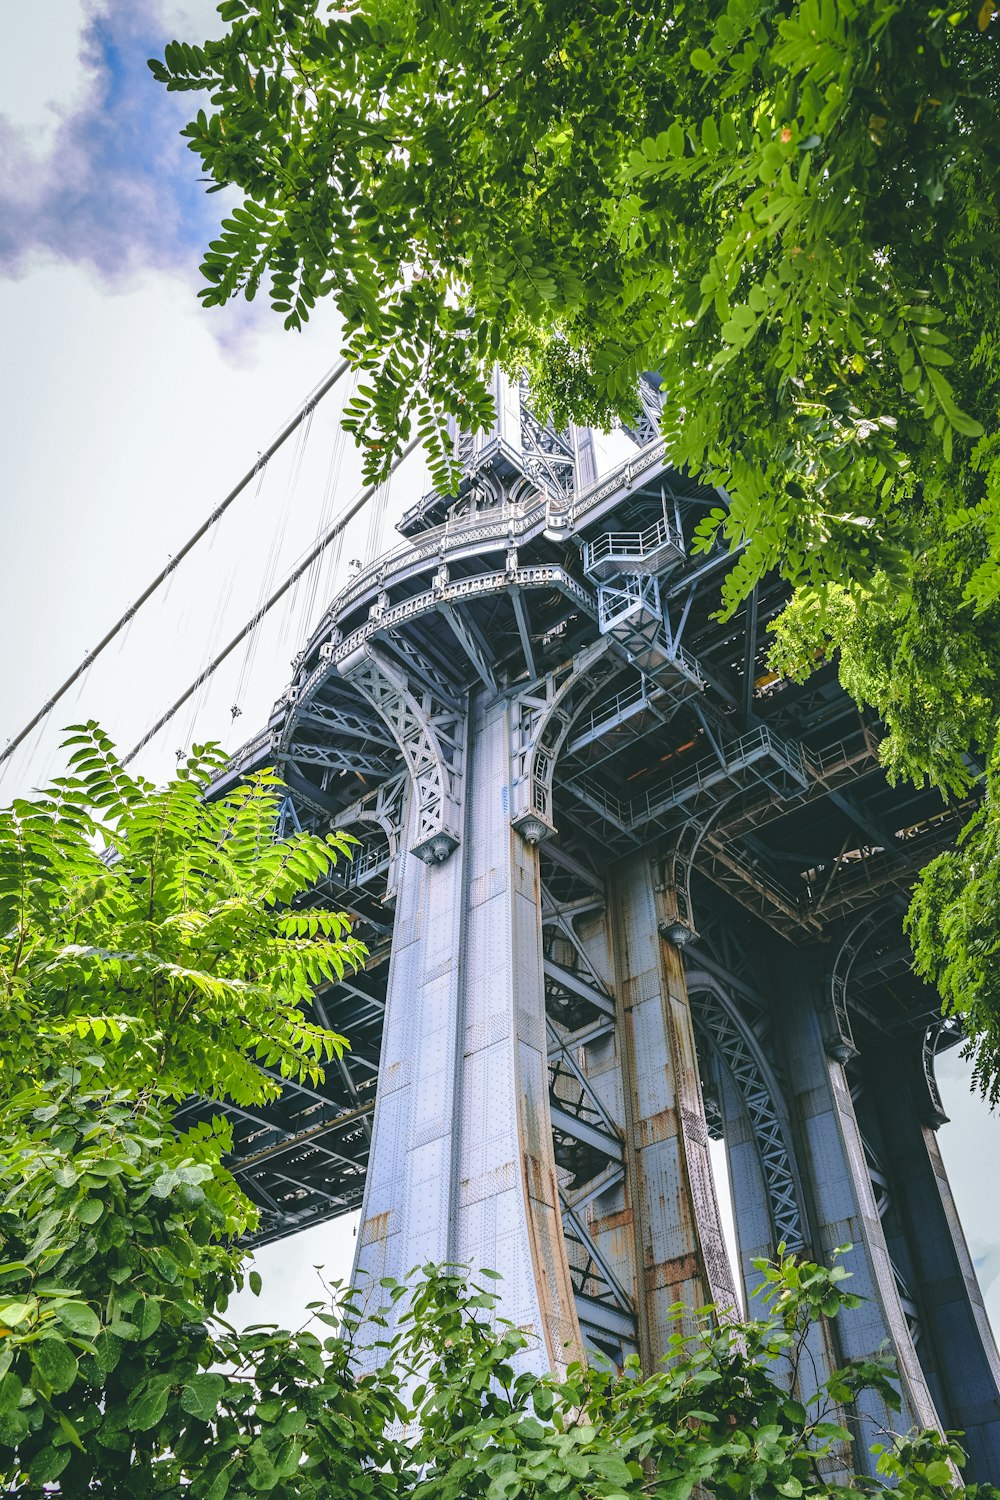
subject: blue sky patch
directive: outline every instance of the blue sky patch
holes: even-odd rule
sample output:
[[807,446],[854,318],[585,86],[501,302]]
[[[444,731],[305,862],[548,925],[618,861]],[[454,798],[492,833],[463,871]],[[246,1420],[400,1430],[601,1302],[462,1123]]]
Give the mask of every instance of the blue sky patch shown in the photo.
[[182,270],[196,278],[200,252],[214,235],[228,194],[207,198],[199,164],[178,133],[202,102],[193,94],[171,95],[151,78],[145,59],[160,54],[170,38],[151,13],[155,5],[114,6],[109,14],[92,17],[84,32],[81,56],[91,71],[92,83],[82,104],[62,118],[50,152],[39,162],[24,135],[0,116],[0,154],[5,168],[0,195],[0,273],[22,275],[33,261],[50,258],[87,266],[112,282],[146,268]]

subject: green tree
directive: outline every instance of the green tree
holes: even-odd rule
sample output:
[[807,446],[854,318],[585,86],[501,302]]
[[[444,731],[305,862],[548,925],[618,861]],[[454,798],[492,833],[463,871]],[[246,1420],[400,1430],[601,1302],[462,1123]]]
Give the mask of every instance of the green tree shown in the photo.
[[[151,68],[169,89],[207,92],[211,102],[184,131],[213,185],[242,195],[205,255],[206,305],[265,287],[289,327],[300,327],[318,297],[333,296],[345,323],[348,351],[365,377],[346,415],[376,476],[417,428],[443,488],[450,484],[445,414],[473,428],[490,419],[485,379],[493,361],[529,373],[540,412],[602,425],[631,409],[640,372],[658,371],[664,400],[662,430],[672,458],[729,497],[699,527],[697,546],[726,543],[738,554],[722,588],[721,610],[731,613],[764,573],[778,568],[795,592],[775,661],[804,676],[823,652],[839,651],[844,684],[887,721],[889,771],[965,795],[994,751],[999,711],[994,662],[1000,612],[1000,25],[994,0],[960,0],[951,7],[908,0],[712,0],[654,5],[645,0],[362,0],[332,14],[316,0],[224,0],[225,35],[201,46],[174,42]],[[998,997],[957,943],[1000,907],[1000,885],[971,904],[964,860],[978,870],[996,837],[993,796],[955,863],[938,864],[934,895],[964,908],[952,921],[929,921],[926,901],[912,922],[920,968],[944,981],[946,1000],[966,1016],[985,1087],[1000,1076]]]
[[542,407],[581,418],[631,410],[641,371],[659,371],[665,398],[663,430],[673,460],[726,487],[731,503],[708,520],[704,533],[748,544],[726,588],[733,603],[764,570],[780,564],[794,580],[868,578],[881,555],[895,559],[914,486],[951,465],[949,509],[974,500],[972,445],[996,419],[1000,32],[990,0],[937,8],[911,0],[750,0],[659,6],[620,0],[508,0],[486,7],[469,0],[363,0],[331,15],[318,0],[223,0],[226,36],[198,47],[174,42],[152,70],[170,88],[209,92],[212,103],[185,131],[215,187],[233,186],[244,195],[204,257],[207,304],[265,285],[289,327],[300,326],[319,296],[333,295],[346,323],[350,352],[369,377],[349,415],[378,473],[417,423],[443,475],[447,468],[439,415],[452,411],[471,427],[489,418],[485,378],[493,361],[531,370]]
[[[221,1120],[178,1137],[171,1127],[172,1104],[190,1095],[257,1105],[278,1096],[283,1078],[321,1080],[324,1062],[341,1053],[345,1039],[309,1021],[303,1009],[316,984],[340,977],[365,956],[344,915],[299,901],[353,842],[339,835],[273,838],[282,787],[273,773],[262,772],[213,802],[205,794],[226,759],[216,747],[198,747],[163,789],[126,772],[106,735],[92,722],[71,732],[69,771],[37,797],[0,810],[0,1250],[1,1324],[0,1444],[19,1454],[14,1470],[38,1485],[66,1470],[75,1485],[96,1463],[85,1435],[100,1427],[104,1482],[141,1464],[144,1440],[127,1438],[137,1392],[160,1392],[185,1371],[193,1375],[206,1348],[205,1320],[243,1280],[245,1255],[231,1242],[256,1224],[256,1211],[222,1165],[231,1136]],[[66,1415],[68,1392],[89,1390],[77,1428]],[[112,1427],[129,1397],[128,1424]]]

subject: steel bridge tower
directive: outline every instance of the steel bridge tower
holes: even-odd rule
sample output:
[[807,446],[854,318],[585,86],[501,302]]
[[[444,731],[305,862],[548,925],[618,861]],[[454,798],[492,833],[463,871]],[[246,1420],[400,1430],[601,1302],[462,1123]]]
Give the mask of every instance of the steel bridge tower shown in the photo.
[[[362,1205],[355,1272],[402,1277],[422,1261],[457,1261],[500,1270],[504,1314],[535,1335],[535,1363],[555,1367],[597,1349],[617,1360],[635,1349],[648,1369],[664,1355],[672,1304],[734,1301],[709,1157],[710,1136],[725,1141],[745,1299],[756,1289],[751,1261],[785,1245],[823,1260],[845,1241],[861,1306],[819,1331],[811,1354],[819,1370],[888,1345],[898,1364],[906,1424],[964,1429],[975,1478],[1000,1474],[1000,1362],[935,1142],[944,1116],[933,1077],[934,1051],[957,1040],[909,969],[900,918],[916,871],[951,840],[969,808],[942,809],[930,793],[889,787],[877,761],[878,725],[857,713],[827,666],[803,689],[768,674],[764,628],[787,597],[778,579],[763,583],[731,622],[714,619],[726,554],[690,557],[692,529],[718,496],[673,469],[655,432],[656,390],[647,381],[634,458],[599,478],[589,433],[556,434],[536,420],[517,388],[497,374],[493,431],[455,437],[463,469],[457,498],[428,495],[401,520],[402,544],[367,567],[331,605],[266,728],[233,760],[226,782],[275,763],[290,789],[282,818],[298,826],[347,828],[362,840],[356,858],[321,895],[353,910],[372,956],[365,971],[316,995],[315,1014],[349,1036],[353,1048],[322,1088],[288,1087],[279,1106],[256,1112],[233,1108],[236,1174],[262,1207],[264,1240]],[[891,1416],[871,1397],[856,1420],[856,1467],[869,1469],[868,1443]]]

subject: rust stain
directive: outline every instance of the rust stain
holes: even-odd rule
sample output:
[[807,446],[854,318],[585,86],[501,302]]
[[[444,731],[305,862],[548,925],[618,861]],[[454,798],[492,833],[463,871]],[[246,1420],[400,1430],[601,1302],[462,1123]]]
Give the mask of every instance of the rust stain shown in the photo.
[[704,1280],[704,1270],[701,1258],[697,1253],[691,1252],[686,1255],[652,1265],[646,1265],[643,1279],[645,1287],[650,1291],[664,1289],[682,1283]]
[[636,1134],[639,1150],[674,1137],[678,1134],[677,1114],[675,1109],[667,1108],[637,1121]]
[[558,1221],[558,1193],[554,1170],[548,1171],[545,1163],[529,1151],[523,1151],[522,1156],[531,1257],[535,1267],[542,1329],[553,1369],[562,1374],[572,1361],[586,1362],[576,1319],[572,1288],[563,1248],[549,1231],[551,1219]]
[[549,1186],[548,1175],[542,1162],[534,1155],[529,1152],[524,1152],[524,1158],[526,1183],[529,1197],[540,1200],[544,1202],[549,1200],[550,1195],[547,1190]]
[[603,1216],[594,1216],[593,1227],[596,1233],[601,1234],[610,1233],[622,1229],[631,1230],[634,1221],[631,1207],[626,1207],[613,1213]]
[[390,1212],[385,1211],[366,1218],[362,1227],[361,1243],[366,1245],[385,1240],[388,1236]]

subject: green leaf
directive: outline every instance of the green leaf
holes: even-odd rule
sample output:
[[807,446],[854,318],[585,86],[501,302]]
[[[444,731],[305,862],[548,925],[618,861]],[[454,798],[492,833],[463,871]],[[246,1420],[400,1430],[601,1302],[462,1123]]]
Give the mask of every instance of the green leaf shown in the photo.
[[960,409],[956,408],[951,411],[951,423],[957,432],[969,437],[977,438],[984,436],[984,429],[979,421],[970,417]]
[[33,1485],[46,1486],[56,1480],[66,1467],[72,1456],[69,1448],[64,1446],[59,1448],[47,1445],[41,1449],[32,1457],[28,1468],[28,1472]]
[[703,48],[695,48],[690,55],[690,59],[691,66],[700,72],[708,72],[712,70],[714,66],[713,58],[709,52]]
[[280,1475],[270,1454],[259,1437],[250,1446],[247,1453],[249,1464],[249,1472],[247,1477],[252,1489],[265,1491],[272,1489],[279,1480]]
[[14,1372],[10,1371],[0,1379],[0,1417],[7,1416],[18,1410],[23,1390],[22,1382]]
[[174,1378],[169,1373],[150,1377],[128,1401],[129,1420],[134,1428],[141,1431],[149,1430],[158,1425],[165,1414]]
[[0,1323],[11,1327],[15,1327],[28,1321],[35,1309],[35,1303],[21,1300],[0,1302]]
[[27,1434],[29,1430],[28,1418],[23,1411],[16,1411],[0,1415],[0,1445],[15,1448]]
[[78,1367],[77,1359],[69,1348],[60,1338],[44,1337],[30,1347],[30,1355],[36,1371],[43,1382],[56,1394],[70,1390],[76,1378]]
[[83,1451],[83,1444],[77,1430],[63,1412],[58,1413],[58,1420],[60,1431],[66,1440],[80,1451]]
[[230,1488],[232,1478],[235,1472],[232,1460],[228,1460],[225,1464],[211,1479],[207,1487],[203,1492],[199,1500],[223,1500]]
[[55,1307],[56,1316],[61,1323],[72,1332],[89,1339],[96,1337],[101,1330],[100,1319],[90,1306],[81,1302],[64,1302]]
[[221,1375],[213,1373],[194,1375],[184,1384],[181,1394],[181,1405],[185,1411],[203,1421],[211,1421],[216,1415],[219,1403],[225,1391],[226,1382]]
[[115,1369],[121,1357],[121,1341],[111,1332],[105,1330],[98,1334],[94,1341],[95,1359],[100,1370],[106,1375]]
[[161,1322],[161,1310],[159,1302],[154,1297],[148,1297],[143,1299],[138,1309],[137,1323],[140,1339],[147,1340],[157,1331]]
[[630,1487],[633,1481],[633,1476],[624,1460],[616,1454],[603,1453],[597,1453],[590,1456],[590,1465],[593,1471],[614,1484],[619,1485],[624,1489]]

